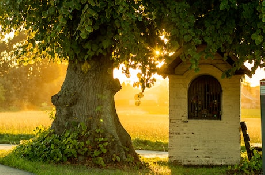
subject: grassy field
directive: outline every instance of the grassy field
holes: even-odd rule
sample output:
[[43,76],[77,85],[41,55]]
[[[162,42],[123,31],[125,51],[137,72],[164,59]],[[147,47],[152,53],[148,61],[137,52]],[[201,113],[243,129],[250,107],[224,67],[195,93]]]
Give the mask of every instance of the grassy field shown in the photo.
[[241,109],[241,118],[260,118],[261,117],[261,113],[260,109]]
[[[200,167],[195,168],[172,165],[168,163],[168,159],[163,159],[157,158],[153,159],[147,158],[141,158],[142,161],[149,164],[149,168],[141,169],[136,169],[131,167],[120,169],[106,168],[108,169],[99,169],[82,166],[60,165],[45,164],[37,162],[32,162],[16,157],[12,154],[0,150],[0,163],[26,170],[39,175],[66,174],[156,174],[193,175],[201,174],[208,175],[214,174],[219,175],[226,174],[226,166],[210,168]],[[121,122],[132,138],[135,149],[153,149],[167,151],[168,135],[168,115],[154,115],[140,111],[136,115],[134,111],[118,111]],[[49,127],[52,121],[49,118],[47,112],[39,111],[26,111],[22,112],[12,112],[0,113],[0,143],[12,143],[12,139],[16,140],[23,139],[27,139],[33,136],[35,127],[42,125],[48,127]],[[244,116],[241,121],[247,121],[248,131],[251,139],[251,143],[256,143],[261,142],[260,135],[260,118],[254,117],[248,118]]]
[[46,126],[50,126],[52,121],[50,120],[48,116],[48,112],[42,111],[23,111],[21,112],[6,112],[0,113],[0,133],[3,134],[7,133],[10,134],[31,134],[35,133],[33,131],[36,127],[41,125]]
[[[131,136],[132,140],[147,140],[151,142],[157,142],[168,143],[168,126],[169,128],[168,119],[168,115],[155,115],[142,112],[134,115],[132,111],[124,112],[118,112],[121,122],[125,128]],[[8,142],[10,138],[15,137],[21,137],[22,135],[31,137],[33,133],[34,134],[33,130],[38,126],[42,125],[46,127],[50,126],[52,121],[48,118],[48,113],[44,111],[25,111],[21,112],[12,112],[0,113],[0,143]],[[245,121],[247,123],[248,131],[251,139],[251,143],[261,143],[261,127],[260,118],[256,117],[252,117],[253,115],[249,115],[250,117],[245,115],[241,119],[241,121]],[[163,150],[164,148],[159,149]]]
[[[241,121],[245,121],[247,125],[248,132],[250,139],[250,143],[261,143],[261,119],[259,118],[241,118]],[[243,143],[243,137],[241,140],[241,143]],[[242,137],[242,134],[241,135]]]
[[[167,142],[168,140],[168,115],[159,115],[139,114],[135,115],[131,114],[120,114],[119,116],[121,122],[130,135],[131,135],[132,139],[140,139],[145,140]],[[38,126],[42,125],[46,127],[50,126],[52,121],[49,118],[47,112],[39,111],[25,111],[23,112],[12,112],[0,113],[0,134],[10,134],[14,135],[19,134],[28,134],[30,135],[34,133],[33,130]]]
[[[241,109],[241,121],[245,121],[247,125],[248,131],[248,133],[250,137],[250,143],[261,143],[261,121],[260,116],[261,118],[260,109]],[[241,139],[241,143],[243,140],[244,139]]]

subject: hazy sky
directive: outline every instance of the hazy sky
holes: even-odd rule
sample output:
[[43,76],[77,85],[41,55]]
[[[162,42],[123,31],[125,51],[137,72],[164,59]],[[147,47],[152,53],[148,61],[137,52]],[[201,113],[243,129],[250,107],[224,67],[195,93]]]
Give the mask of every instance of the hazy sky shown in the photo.
[[[125,74],[122,73],[122,69],[120,66],[120,69],[115,69],[114,72],[114,78],[118,78],[119,79],[121,83],[126,82],[132,84],[138,80],[137,75],[140,71],[141,70],[137,70],[131,69],[130,68],[131,76],[130,78],[127,78]],[[250,79],[247,75],[246,77],[246,81],[250,83],[252,87],[259,86],[260,82],[261,79],[265,79],[265,73],[264,69],[259,69],[261,68],[257,69],[255,74],[251,76],[253,77],[251,78]],[[253,65],[249,63],[245,63],[246,67],[248,67],[250,69],[252,66]],[[159,79],[161,78],[157,77],[155,78]]]
[[[262,69],[258,68],[255,73],[256,74],[252,75],[252,78],[248,78],[250,77],[246,76],[246,81],[250,83],[252,87],[257,86],[259,86],[260,82],[261,79],[265,79],[265,73],[264,68]],[[249,63],[245,63],[246,67],[251,68],[252,66],[253,65]]]

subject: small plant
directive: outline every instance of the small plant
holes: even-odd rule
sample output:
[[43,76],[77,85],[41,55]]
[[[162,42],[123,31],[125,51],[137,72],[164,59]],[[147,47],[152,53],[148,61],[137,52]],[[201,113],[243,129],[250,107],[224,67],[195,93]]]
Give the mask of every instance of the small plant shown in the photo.
[[[103,131],[101,129],[97,129],[94,131],[88,131],[85,124],[81,123],[76,129],[66,130],[63,134],[59,135],[54,133],[52,129],[46,129],[42,127],[37,127],[35,131],[36,132],[35,137],[29,140],[22,141],[20,145],[14,150],[15,154],[28,159],[37,161],[57,163],[69,162],[72,163],[91,163],[95,165],[101,166],[105,166],[104,158],[104,154],[107,152],[109,143],[108,144],[108,139],[104,137]],[[91,140],[93,137],[93,141]]]
[[258,152],[255,150],[253,150],[253,155],[250,161],[247,157],[242,158],[242,159],[239,165],[235,165],[234,167],[229,166],[228,168],[228,172],[235,174],[252,174],[250,175],[260,174],[262,170],[262,155]]
[[54,120],[55,119],[56,109],[54,107],[49,113],[48,111],[48,115],[51,120]]

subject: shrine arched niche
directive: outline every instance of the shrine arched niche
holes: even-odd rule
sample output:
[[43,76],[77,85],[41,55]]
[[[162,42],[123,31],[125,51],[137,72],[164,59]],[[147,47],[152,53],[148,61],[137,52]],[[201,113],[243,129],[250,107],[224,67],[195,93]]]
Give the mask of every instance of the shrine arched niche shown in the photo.
[[197,77],[191,81],[188,91],[188,119],[192,119],[211,120],[221,120],[221,118],[222,110],[221,112],[222,88],[220,82],[214,77],[213,76],[204,74]]

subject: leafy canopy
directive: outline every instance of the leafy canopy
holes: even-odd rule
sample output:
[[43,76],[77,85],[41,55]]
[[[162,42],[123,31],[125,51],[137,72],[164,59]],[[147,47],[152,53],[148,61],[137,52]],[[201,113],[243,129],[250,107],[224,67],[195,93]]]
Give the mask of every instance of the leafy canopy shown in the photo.
[[[238,58],[229,74],[233,74],[246,61],[255,61],[253,71],[259,66],[264,67],[264,60],[265,2],[261,0],[255,0],[251,1],[243,0],[174,0],[59,0],[0,0],[0,22],[3,35],[12,31],[28,31],[27,39],[21,47],[16,50],[16,56],[28,52],[37,53],[29,55],[34,59],[39,55],[47,54],[54,58],[82,61],[94,59],[103,55],[112,60],[118,65],[124,63],[127,68],[124,73],[128,73],[128,67],[139,68],[143,71],[139,78],[143,88],[152,82],[151,75],[156,72],[156,62],[165,59],[165,66],[170,54],[181,51],[181,59],[188,60],[192,63],[191,68],[197,69],[201,54],[196,51],[196,47],[203,44],[207,46],[203,52],[207,58],[217,52],[223,53],[225,59],[232,55]],[[158,49],[162,53],[158,56],[154,54]]]

